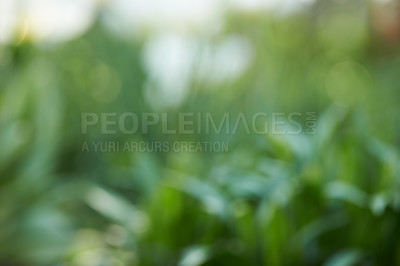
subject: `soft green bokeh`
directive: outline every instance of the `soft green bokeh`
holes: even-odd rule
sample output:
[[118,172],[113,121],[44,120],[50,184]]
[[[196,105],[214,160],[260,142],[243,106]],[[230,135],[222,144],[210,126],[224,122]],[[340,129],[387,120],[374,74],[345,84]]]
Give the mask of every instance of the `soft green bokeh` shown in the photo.
[[[400,265],[400,224],[399,89],[400,51],[380,35],[369,12],[372,7],[359,1],[316,1],[310,8],[290,15],[278,15],[262,12],[226,11],[222,28],[216,33],[149,33],[139,37],[122,38],[104,26],[102,12],[88,33],[63,43],[38,43],[28,38],[0,46],[0,265],[179,265],[184,266],[209,265]],[[178,113],[212,114],[221,120],[224,113],[253,115],[258,112],[272,113],[317,112],[316,134],[247,134],[242,129],[234,134],[162,134],[159,126],[151,128],[148,133],[106,135],[101,133],[100,124],[82,135],[81,121],[82,113],[169,113],[171,128],[177,127]],[[169,141],[229,141],[229,152],[84,152],[81,147],[85,141]],[[151,71],[151,66],[166,70],[167,76]],[[303,114],[300,121],[304,127],[307,121]],[[170,71],[177,64],[181,72]]]

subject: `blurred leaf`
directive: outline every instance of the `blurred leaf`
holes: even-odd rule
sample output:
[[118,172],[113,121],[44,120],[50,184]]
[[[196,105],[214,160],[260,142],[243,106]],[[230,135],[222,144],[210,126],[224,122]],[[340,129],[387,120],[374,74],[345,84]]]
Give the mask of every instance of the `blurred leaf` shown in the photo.
[[348,266],[355,265],[359,263],[362,257],[362,253],[358,250],[352,249],[354,250],[348,249],[350,250],[344,250],[337,253],[330,257],[327,262],[324,263],[324,266]]

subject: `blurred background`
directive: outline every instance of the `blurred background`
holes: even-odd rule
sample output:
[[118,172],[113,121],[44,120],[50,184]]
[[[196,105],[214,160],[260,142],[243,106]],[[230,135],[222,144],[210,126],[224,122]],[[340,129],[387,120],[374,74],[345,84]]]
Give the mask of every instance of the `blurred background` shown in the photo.
[[[130,0],[0,0],[0,266],[70,265],[85,266],[116,265],[325,265],[334,266],[357,265],[400,265],[400,160],[398,148],[400,144],[400,6],[398,1],[327,0]],[[96,129],[82,135],[81,114],[102,112],[167,113],[174,117],[180,112],[211,113],[217,118],[226,113],[235,114],[313,112],[317,113],[317,134],[289,135],[235,133],[229,134],[162,135],[158,129],[148,133],[105,135]],[[84,152],[81,145],[86,141],[116,141],[229,141],[229,152]]]

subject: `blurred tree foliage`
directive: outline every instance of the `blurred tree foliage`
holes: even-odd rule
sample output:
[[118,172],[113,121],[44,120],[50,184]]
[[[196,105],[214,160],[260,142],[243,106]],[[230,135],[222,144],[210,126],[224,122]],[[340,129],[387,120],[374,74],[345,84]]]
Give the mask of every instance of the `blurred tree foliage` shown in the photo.
[[[28,41],[0,47],[0,265],[171,265],[400,265],[400,228],[399,123],[398,88],[400,56],[398,48],[385,46],[387,42],[373,28],[367,8],[349,4],[326,5],[319,1],[312,10],[285,17],[261,14],[229,13],[223,31],[216,36],[200,38],[200,42],[213,46],[227,36],[242,36],[250,42],[253,52],[252,61],[244,75],[213,83],[200,78],[191,77],[189,94],[181,104],[155,110],[146,97],[150,74],[143,66],[143,50],[147,40],[122,40],[104,29],[99,20],[88,33],[78,39],[56,45],[34,45]],[[166,112],[173,115],[182,112],[212,113],[217,116],[226,113],[318,112],[317,131],[315,135],[198,134],[194,136],[162,135],[157,129],[146,134],[106,136],[94,130],[85,135],[81,133],[81,113]],[[189,140],[200,141],[224,140],[230,143],[229,153],[82,152],[82,142],[116,140],[139,141]]]

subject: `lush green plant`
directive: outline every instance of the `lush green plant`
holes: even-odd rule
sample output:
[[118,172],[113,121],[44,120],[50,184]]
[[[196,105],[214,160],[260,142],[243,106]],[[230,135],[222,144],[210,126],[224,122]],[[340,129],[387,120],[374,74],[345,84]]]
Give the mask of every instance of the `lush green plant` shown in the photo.
[[[164,107],[153,106],[148,100],[147,91],[151,85],[151,74],[142,66],[142,54],[149,40],[139,41],[122,40],[110,34],[98,23],[83,37],[66,43],[48,47],[37,46],[28,42],[0,47],[0,259],[2,265],[281,265],[400,265],[400,248],[397,236],[400,231],[400,204],[398,134],[398,49],[393,49],[389,55],[383,53],[363,16],[354,16],[351,9],[320,8],[316,10],[279,19],[260,15],[230,14],[223,31],[217,36],[201,38],[195,62],[200,62],[208,46],[213,47],[228,36],[242,36],[251,44],[253,55],[251,63],[243,75],[214,82],[195,75],[190,76],[190,92],[180,104]],[[212,113],[216,115],[265,112],[310,112],[318,113],[316,134],[281,135],[269,134],[198,134],[194,136],[164,135],[157,130],[144,134],[105,136],[98,129],[82,135],[81,114],[87,112],[167,112],[173,116],[180,112]],[[231,149],[226,153],[200,152],[82,152],[82,144],[86,141],[117,141],[135,141],[228,141]]]

